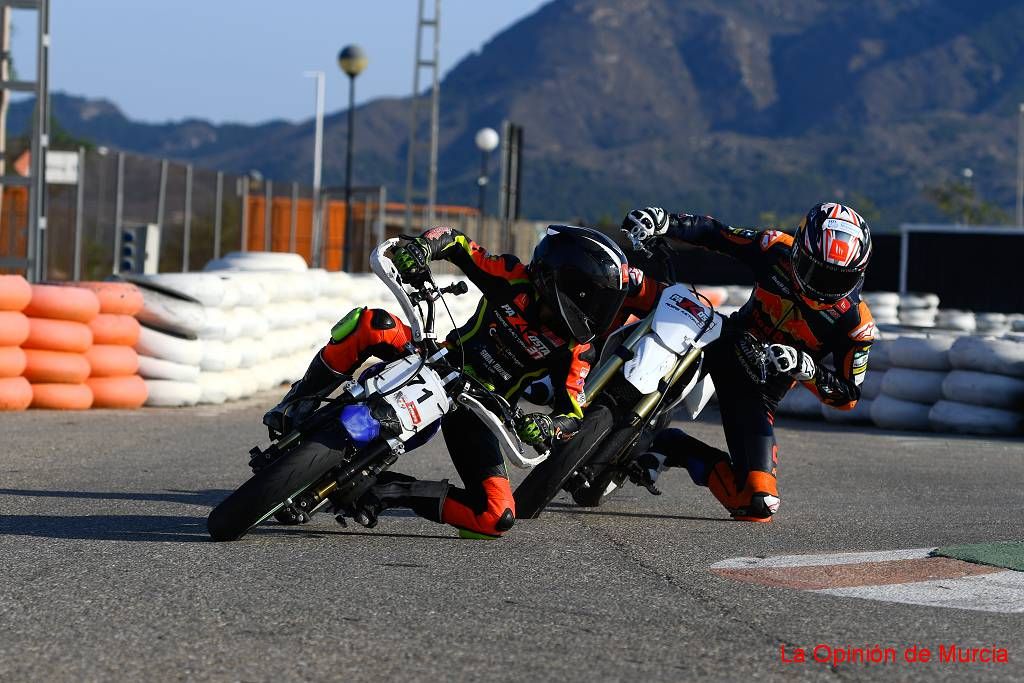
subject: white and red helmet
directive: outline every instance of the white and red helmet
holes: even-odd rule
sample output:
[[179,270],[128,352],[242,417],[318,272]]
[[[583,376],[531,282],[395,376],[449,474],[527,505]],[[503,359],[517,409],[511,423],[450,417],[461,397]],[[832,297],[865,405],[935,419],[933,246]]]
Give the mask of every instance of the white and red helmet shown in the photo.
[[802,293],[809,298],[822,303],[834,303],[849,295],[863,283],[864,275],[872,253],[870,231],[867,223],[853,208],[837,203],[822,203],[811,208],[795,232],[792,250],[792,259],[794,274]]

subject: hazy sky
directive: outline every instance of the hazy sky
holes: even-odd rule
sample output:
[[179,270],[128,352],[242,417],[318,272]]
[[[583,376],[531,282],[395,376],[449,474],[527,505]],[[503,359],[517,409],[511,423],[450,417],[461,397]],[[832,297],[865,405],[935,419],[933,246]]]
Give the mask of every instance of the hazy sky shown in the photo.
[[[338,50],[347,43],[359,43],[369,55],[369,68],[357,79],[357,102],[387,95],[406,96],[411,93],[417,0],[51,0],[51,90],[113,100],[132,118],[154,122],[192,117],[221,121],[257,122],[273,118],[304,119],[313,115],[314,80],[302,78],[305,70],[324,70],[327,75],[327,111],[347,107],[347,79],[335,64]],[[537,9],[549,0],[443,0],[441,10],[441,64],[443,73],[509,25]],[[13,12],[15,64],[21,78],[31,76],[35,67],[35,13],[17,10]]]

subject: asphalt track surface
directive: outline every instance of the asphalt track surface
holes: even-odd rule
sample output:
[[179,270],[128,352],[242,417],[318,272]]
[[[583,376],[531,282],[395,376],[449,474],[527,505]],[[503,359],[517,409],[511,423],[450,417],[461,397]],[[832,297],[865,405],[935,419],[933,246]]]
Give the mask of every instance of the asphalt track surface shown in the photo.
[[[705,490],[695,488],[681,471],[666,474],[661,498],[631,487],[602,508],[585,510],[561,504],[536,521],[522,521],[501,541],[459,541],[450,529],[403,514],[388,516],[375,530],[341,529],[327,514],[300,528],[262,527],[237,544],[208,542],[204,522],[209,509],[246,477],[246,449],[264,437],[258,418],[275,397],[267,395],[228,407],[72,414],[37,412],[0,415],[3,465],[0,496],[0,680],[563,680],[772,680],[776,679],[1011,680],[1024,678],[1024,616],[872,602],[734,582],[708,572],[710,564],[730,557],[895,549],[1021,539],[1023,442],[895,433],[795,422],[780,424],[782,510],[770,526],[727,521]],[[779,650],[821,644],[843,647],[927,645],[998,646],[1009,650],[1010,664],[783,664]],[[412,474],[455,478],[438,439],[399,464]],[[722,445],[721,429],[711,421],[692,425],[694,434]]]

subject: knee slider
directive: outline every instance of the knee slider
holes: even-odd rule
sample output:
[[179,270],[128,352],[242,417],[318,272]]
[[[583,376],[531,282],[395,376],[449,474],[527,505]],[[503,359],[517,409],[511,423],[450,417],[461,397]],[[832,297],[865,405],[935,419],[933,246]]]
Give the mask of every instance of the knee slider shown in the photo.
[[495,524],[495,529],[500,532],[505,532],[511,529],[515,522],[515,517],[511,509],[506,508]]
[[330,343],[336,344],[342,342],[356,331],[365,308],[360,307],[353,309],[344,317],[335,324],[331,331],[331,336]]
[[383,309],[372,309],[371,322],[372,327],[377,330],[386,330],[396,328],[396,323],[392,315]]

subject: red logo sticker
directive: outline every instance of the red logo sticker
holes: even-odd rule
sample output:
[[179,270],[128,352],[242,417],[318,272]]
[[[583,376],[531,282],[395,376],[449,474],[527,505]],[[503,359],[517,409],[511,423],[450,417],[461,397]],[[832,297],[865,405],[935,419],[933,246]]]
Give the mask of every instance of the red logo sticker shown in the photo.
[[834,238],[831,243],[828,256],[832,260],[845,264],[849,251],[849,243]]

